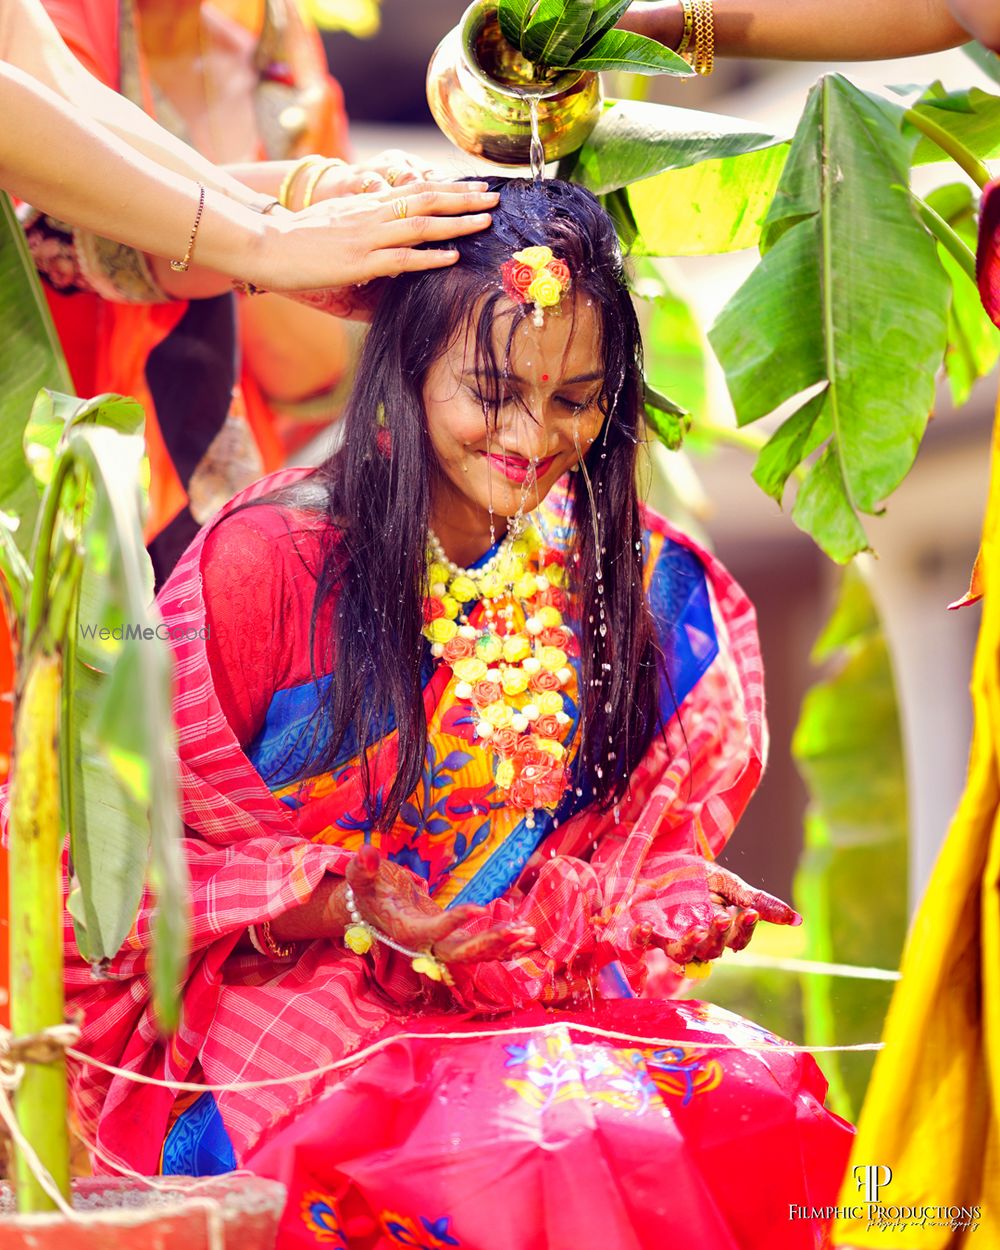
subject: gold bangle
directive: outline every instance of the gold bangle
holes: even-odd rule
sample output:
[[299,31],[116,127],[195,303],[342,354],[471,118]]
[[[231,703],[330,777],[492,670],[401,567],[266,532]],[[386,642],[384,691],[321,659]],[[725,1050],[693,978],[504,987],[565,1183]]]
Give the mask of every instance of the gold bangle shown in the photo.
[[186,272],[189,268],[193,249],[205,206],[206,192],[205,186],[199,183],[199,201],[194,222],[190,236],[186,252],[182,260],[170,260],[170,268],[177,272]]
[[330,169],[339,166],[346,165],[347,162],[339,158],[330,158],[314,168],[310,174],[305,186],[302,207],[304,209],[310,207],[312,203],[312,198],[321,179]]
[[681,0],[683,12],[683,32],[681,40],[676,49],[678,55],[686,60],[693,33],[694,23],[694,0]]
[[295,952],[295,944],[281,944],[276,941],[271,930],[270,922],[265,921],[261,924],[249,927],[248,934],[251,944],[260,954],[276,959],[289,959]]
[[281,207],[292,208],[291,202],[295,184],[301,174],[316,164],[322,162],[325,158],[317,154],[313,154],[300,159],[289,172],[282,182],[279,191],[279,203]]
[[712,0],[694,0],[694,55],[690,62],[698,75],[707,76],[712,73],[714,66],[714,16]]

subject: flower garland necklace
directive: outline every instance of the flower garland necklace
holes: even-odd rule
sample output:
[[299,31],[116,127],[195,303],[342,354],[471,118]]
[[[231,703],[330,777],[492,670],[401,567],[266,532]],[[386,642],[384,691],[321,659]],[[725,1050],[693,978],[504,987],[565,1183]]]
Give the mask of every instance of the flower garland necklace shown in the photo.
[[[447,558],[437,536],[429,530],[423,635],[431,642],[432,654],[450,664],[456,681],[455,696],[473,709],[476,736],[492,749],[496,787],[510,805],[528,813],[527,824],[533,826],[535,810],[556,810],[569,784],[562,737],[573,719],[566,710],[573,707],[566,689],[575,677],[568,659],[575,649],[575,639],[562,617],[567,606],[565,557],[561,551],[543,548],[538,530],[530,523],[518,533],[514,525],[490,560],[479,569],[462,569]],[[472,625],[469,617],[480,600],[483,624]]]

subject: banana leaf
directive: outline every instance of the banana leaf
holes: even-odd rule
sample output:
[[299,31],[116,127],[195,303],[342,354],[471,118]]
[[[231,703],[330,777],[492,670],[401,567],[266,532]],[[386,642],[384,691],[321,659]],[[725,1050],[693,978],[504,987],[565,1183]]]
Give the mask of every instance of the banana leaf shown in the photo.
[[934,378],[945,354],[950,282],[938,259],[937,245],[917,216],[909,190],[910,160],[917,136],[903,132],[903,107],[858,89],[840,75],[830,75],[813,87],[762,234],[763,260],[723,310],[708,336],[725,373],[739,425],[751,423],[795,399],[806,402],[781,426],[765,450],[773,457],[777,439],[788,469],[819,451],[797,493],[792,517],[833,559],[843,562],[869,545],[860,514],[875,514],[912,466],[934,401]]
[[[162,1023],[171,1028],[177,1021],[176,986],[180,981],[187,923],[186,876],[179,850],[180,827],[172,733],[169,650],[155,630],[159,620],[152,602],[153,575],[143,541],[144,415],[140,404],[111,395],[86,402],[43,390],[35,404],[25,432],[25,459],[46,482],[47,504],[56,521],[51,530],[40,529],[40,547],[34,552],[33,589],[49,601],[45,609],[54,643],[63,651],[63,725],[60,742],[63,814],[69,832],[73,878],[68,904],[81,954],[98,966],[114,958],[131,930],[148,876],[155,882],[158,903],[152,972]],[[57,613],[61,584],[69,587],[66,614]],[[49,561],[43,552],[47,532],[52,536]],[[26,649],[34,642],[26,629]]]
[[0,191],[0,399],[0,510],[17,519],[16,527],[10,533],[23,556],[29,551],[41,496],[40,486],[26,469],[22,438],[36,396],[42,387],[71,392],[72,382],[25,239],[9,198]]
[[[793,740],[792,753],[809,790],[804,849],[794,885],[795,904],[810,920],[805,927],[806,959],[892,969],[898,967],[906,930],[908,839],[907,795],[900,717],[890,656],[878,613],[863,571],[855,562],[844,571],[833,613],[812,651],[813,663],[827,666],[827,674],[807,692]],[[892,983],[871,980],[839,981],[819,975],[801,978],[807,1044],[840,1046],[879,1037],[889,1001]],[[831,1083],[832,1104],[843,1116],[855,1117],[870,1075],[871,1055],[823,1055],[823,1067]]]
[[[1000,358],[1000,333],[984,309],[978,289],[946,248],[939,246],[940,260],[951,281],[951,301],[945,366],[954,405],[958,408],[967,402],[976,381],[990,373]],[[956,232],[974,252],[977,244],[977,203],[971,187],[966,183],[952,183],[934,190],[925,200]]]
[[638,232],[632,250],[635,255],[668,256],[711,254],[753,246],[759,241],[761,223],[769,208],[788,153],[788,144],[779,137],[733,117],[638,101],[610,101],[584,146],[560,166],[560,175],[581,183],[600,196],[619,191],[626,199]]

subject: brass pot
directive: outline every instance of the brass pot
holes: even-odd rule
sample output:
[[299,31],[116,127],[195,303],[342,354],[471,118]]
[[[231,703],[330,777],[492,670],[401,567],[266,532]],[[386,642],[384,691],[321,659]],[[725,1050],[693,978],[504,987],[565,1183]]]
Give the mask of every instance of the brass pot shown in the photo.
[[602,94],[598,74],[586,71],[555,71],[544,77],[503,38],[499,28],[496,0],[474,0],[458,25],[442,40],[428,64],[427,93],[430,110],[443,133],[463,151],[501,165],[524,165],[530,162],[532,97],[537,102],[539,135],[548,162],[578,150],[596,123],[601,110]]

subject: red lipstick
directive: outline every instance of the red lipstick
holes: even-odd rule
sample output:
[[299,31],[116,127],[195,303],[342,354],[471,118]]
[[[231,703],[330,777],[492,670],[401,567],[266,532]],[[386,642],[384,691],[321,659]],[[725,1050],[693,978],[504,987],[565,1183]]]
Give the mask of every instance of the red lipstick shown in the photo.
[[[514,483],[522,484],[531,476],[533,463],[531,460],[508,453],[483,453],[491,467]],[[540,460],[534,466],[535,477],[540,480],[547,472],[557,457],[553,455]]]

